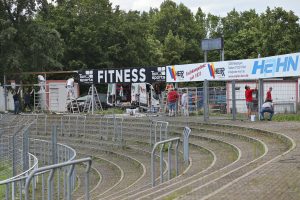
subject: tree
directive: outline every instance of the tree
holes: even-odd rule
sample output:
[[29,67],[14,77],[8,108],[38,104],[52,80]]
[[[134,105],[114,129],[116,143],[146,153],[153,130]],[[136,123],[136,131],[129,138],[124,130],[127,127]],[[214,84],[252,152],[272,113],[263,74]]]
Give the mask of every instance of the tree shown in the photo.
[[165,63],[163,64],[172,64],[170,65],[182,63],[182,55],[185,49],[185,42],[181,39],[180,39],[178,35],[176,36],[174,36],[171,30],[170,30],[164,41],[163,52]]
[[266,12],[261,15],[262,24],[262,28],[261,30],[263,39],[262,48],[262,54],[265,56],[270,56],[279,54],[283,54],[292,52],[299,51],[300,47],[300,41],[299,43],[300,38],[299,33],[300,29],[299,24],[299,17],[295,15],[292,11],[287,12],[281,8],[275,8],[272,10],[269,8],[267,8]]
[[1,50],[0,61],[1,69],[0,73],[11,71],[18,72],[32,70],[38,71],[39,69],[49,70],[53,67],[57,69],[61,67],[59,59],[62,55],[62,44],[60,38],[60,34],[56,31],[49,27],[45,26],[36,19],[37,13],[47,12],[48,4],[46,0],[4,0],[0,2],[0,46]]

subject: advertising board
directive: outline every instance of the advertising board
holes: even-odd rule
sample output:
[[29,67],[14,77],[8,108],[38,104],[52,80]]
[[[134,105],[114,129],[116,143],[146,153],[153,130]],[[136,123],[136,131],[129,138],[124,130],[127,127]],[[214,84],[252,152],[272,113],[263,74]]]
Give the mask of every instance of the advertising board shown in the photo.
[[264,78],[289,77],[295,77],[300,76],[300,53],[296,53],[292,54],[289,54],[277,56],[261,58],[254,59],[238,60],[217,62],[205,63],[201,63],[180,65],[166,66],[166,72],[167,82],[189,82],[196,81],[213,80],[217,81],[228,80],[248,80]]
[[97,84],[120,83],[141,83],[145,82],[149,83],[156,82],[166,82],[165,69],[165,67],[142,67],[140,68],[134,68],[116,69],[90,70],[80,71],[78,72],[79,76],[79,79],[80,83],[91,84]]

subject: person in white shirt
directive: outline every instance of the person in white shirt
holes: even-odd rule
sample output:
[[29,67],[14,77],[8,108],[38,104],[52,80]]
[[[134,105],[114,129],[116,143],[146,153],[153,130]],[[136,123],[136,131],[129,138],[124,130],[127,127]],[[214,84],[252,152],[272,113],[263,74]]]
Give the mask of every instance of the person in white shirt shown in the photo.
[[181,91],[183,92],[181,98],[181,104],[184,117],[185,116],[189,116],[188,105],[188,95],[186,91],[186,90]]
[[270,114],[270,115],[268,120],[271,121],[272,119],[272,117],[274,113],[274,107],[272,101],[267,101],[262,105],[260,113],[260,118],[261,116],[260,120],[264,120],[264,113],[266,113],[266,112]]
[[45,79],[42,75],[38,75],[38,81],[40,88],[39,93],[41,93],[45,92]]
[[68,79],[66,83],[67,93],[67,97],[74,98],[75,98],[74,85],[74,78],[72,77]]

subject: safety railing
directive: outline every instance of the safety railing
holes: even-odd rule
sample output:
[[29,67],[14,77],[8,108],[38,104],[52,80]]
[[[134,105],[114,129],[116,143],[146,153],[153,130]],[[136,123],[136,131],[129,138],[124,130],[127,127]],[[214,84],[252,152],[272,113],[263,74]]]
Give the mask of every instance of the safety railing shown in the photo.
[[150,143],[151,147],[153,145],[159,141],[166,140],[168,137],[168,127],[169,123],[164,121],[156,121],[152,120],[150,126]]
[[82,115],[65,115],[61,117],[61,125],[60,129],[61,133],[61,136],[66,135],[64,134],[71,136],[86,136],[86,116]]
[[[20,164],[22,164],[24,171],[21,173],[4,181],[0,181],[0,188],[3,184],[5,187],[5,199],[21,199],[24,188],[25,180],[29,173],[33,170],[38,168],[38,164],[41,166],[47,166],[51,164],[64,163],[70,162],[75,159],[76,155],[76,151],[70,147],[63,144],[57,143],[56,137],[56,133],[55,128],[53,128],[52,137],[51,141],[47,141],[38,139],[29,139],[29,142],[25,140],[22,147],[24,152],[28,152],[27,147],[33,153],[26,157],[23,152],[23,158],[24,159],[20,159]],[[58,176],[57,180],[57,190],[56,192],[58,195],[62,193],[66,194],[67,176],[67,169],[63,169],[63,172],[57,172]],[[41,189],[40,193],[43,194],[36,199],[44,199],[45,195],[42,195],[45,193],[46,177],[46,173],[38,174],[41,179]],[[20,157],[13,156],[13,160],[11,165],[7,166],[7,168],[12,168],[15,173],[22,169],[21,166],[16,165],[16,161],[15,160]],[[72,182],[72,187],[75,188],[76,178],[76,170],[71,174]],[[35,190],[37,187],[38,175],[33,183]],[[28,159],[28,167],[27,169],[25,159]],[[18,153],[18,148],[14,147],[14,151]],[[0,151],[3,152],[3,150],[0,146]],[[25,134],[23,138],[28,138]]]
[[[177,177],[178,175],[178,147],[180,140],[179,136],[175,138],[173,138],[161,141],[154,144],[151,154],[151,175],[152,187],[156,186],[155,185],[155,175],[156,177],[155,168],[155,154],[156,148],[157,150],[159,146],[160,167],[160,183],[163,183],[164,181],[164,172],[163,168],[164,158],[164,151],[167,151],[168,159],[168,170],[167,168],[168,176],[168,180],[172,179],[171,178],[172,167],[171,154],[171,149],[173,145],[174,142],[175,144],[175,149],[174,147],[175,155],[175,173]],[[165,149],[165,147],[167,144],[167,149]]]
[[190,137],[191,129],[189,127],[185,127],[183,133],[183,155],[184,161],[187,165],[189,162],[189,135]]
[[5,199],[6,200],[22,199],[23,192],[26,178],[30,172],[38,168],[38,159],[34,155],[29,153],[29,161],[28,159],[29,165],[29,169],[18,175],[5,180],[4,181],[0,181],[0,189],[3,185],[5,188],[5,196],[0,197]]
[[[66,170],[64,169],[68,168],[66,176],[67,178],[67,190],[65,190],[63,195],[64,199],[71,200],[72,198],[73,186],[73,182],[72,184],[73,179],[72,174],[74,174],[75,165],[86,163],[85,176],[85,199],[89,200],[89,173],[91,168],[92,160],[91,158],[82,158],[84,159],[80,159],[68,162],[42,167],[32,171],[29,175],[26,180],[25,187],[25,200],[29,200],[31,195],[31,199],[36,199],[35,192],[35,184],[31,184],[32,180],[34,180],[38,175],[42,174],[49,173],[48,179],[47,182],[47,198],[49,199],[53,199],[54,197],[54,178],[55,172],[60,172],[61,169]],[[42,190],[41,199],[43,199],[46,197],[45,190]],[[55,199],[61,199],[60,193],[59,191],[56,195]],[[30,184],[32,187],[31,191],[30,189]],[[59,188],[59,186],[56,187]]]

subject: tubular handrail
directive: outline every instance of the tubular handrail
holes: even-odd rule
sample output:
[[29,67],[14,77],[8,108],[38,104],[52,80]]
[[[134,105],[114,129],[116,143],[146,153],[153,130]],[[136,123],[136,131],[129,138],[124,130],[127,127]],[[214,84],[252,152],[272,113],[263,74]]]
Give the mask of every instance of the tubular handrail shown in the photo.
[[7,179],[3,181],[0,181],[0,185],[8,184],[14,182],[19,181],[26,178],[27,177],[26,174],[34,169],[38,166],[38,161],[37,157],[30,153],[28,153],[30,157],[31,156],[33,158],[34,164],[27,170],[18,175]]
[[[64,147],[71,150],[74,154],[73,155],[68,161],[74,160],[77,154],[76,153],[75,149],[74,149],[71,147],[67,145],[61,143],[57,143],[57,145]],[[36,139],[30,138],[30,140],[35,141],[42,141],[48,143],[52,143],[49,141],[40,139]]]
[[[87,191],[86,196],[87,199],[89,199],[88,188],[89,187],[88,182],[89,184],[88,175],[91,168],[92,160],[89,156],[88,158],[85,158],[71,161],[63,163],[56,164],[38,168],[32,171],[26,179],[25,188],[25,200],[29,200],[29,186],[31,181],[36,174],[51,170],[52,173],[54,173],[54,170],[68,166],[71,166],[71,168],[68,175],[72,174],[73,169],[76,164],[83,163],[87,162],[87,166],[85,171],[86,173],[86,190],[84,191]],[[70,194],[71,196],[71,188],[69,184],[68,198]]]
[[163,181],[163,153],[164,145],[168,143],[170,144],[168,147],[168,178],[170,181],[171,177],[171,155],[170,150],[173,142],[176,142],[175,149],[175,156],[176,172],[176,176],[178,176],[178,147],[180,140],[180,138],[178,137],[174,137],[176,138],[173,138],[161,141],[154,144],[151,154],[151,173],[152,187],[156,186],[155,185],[155,164],[154,159],[155,151],[158,146],[162,145],[161,149],[160,150],[160,176],[161,184]]

